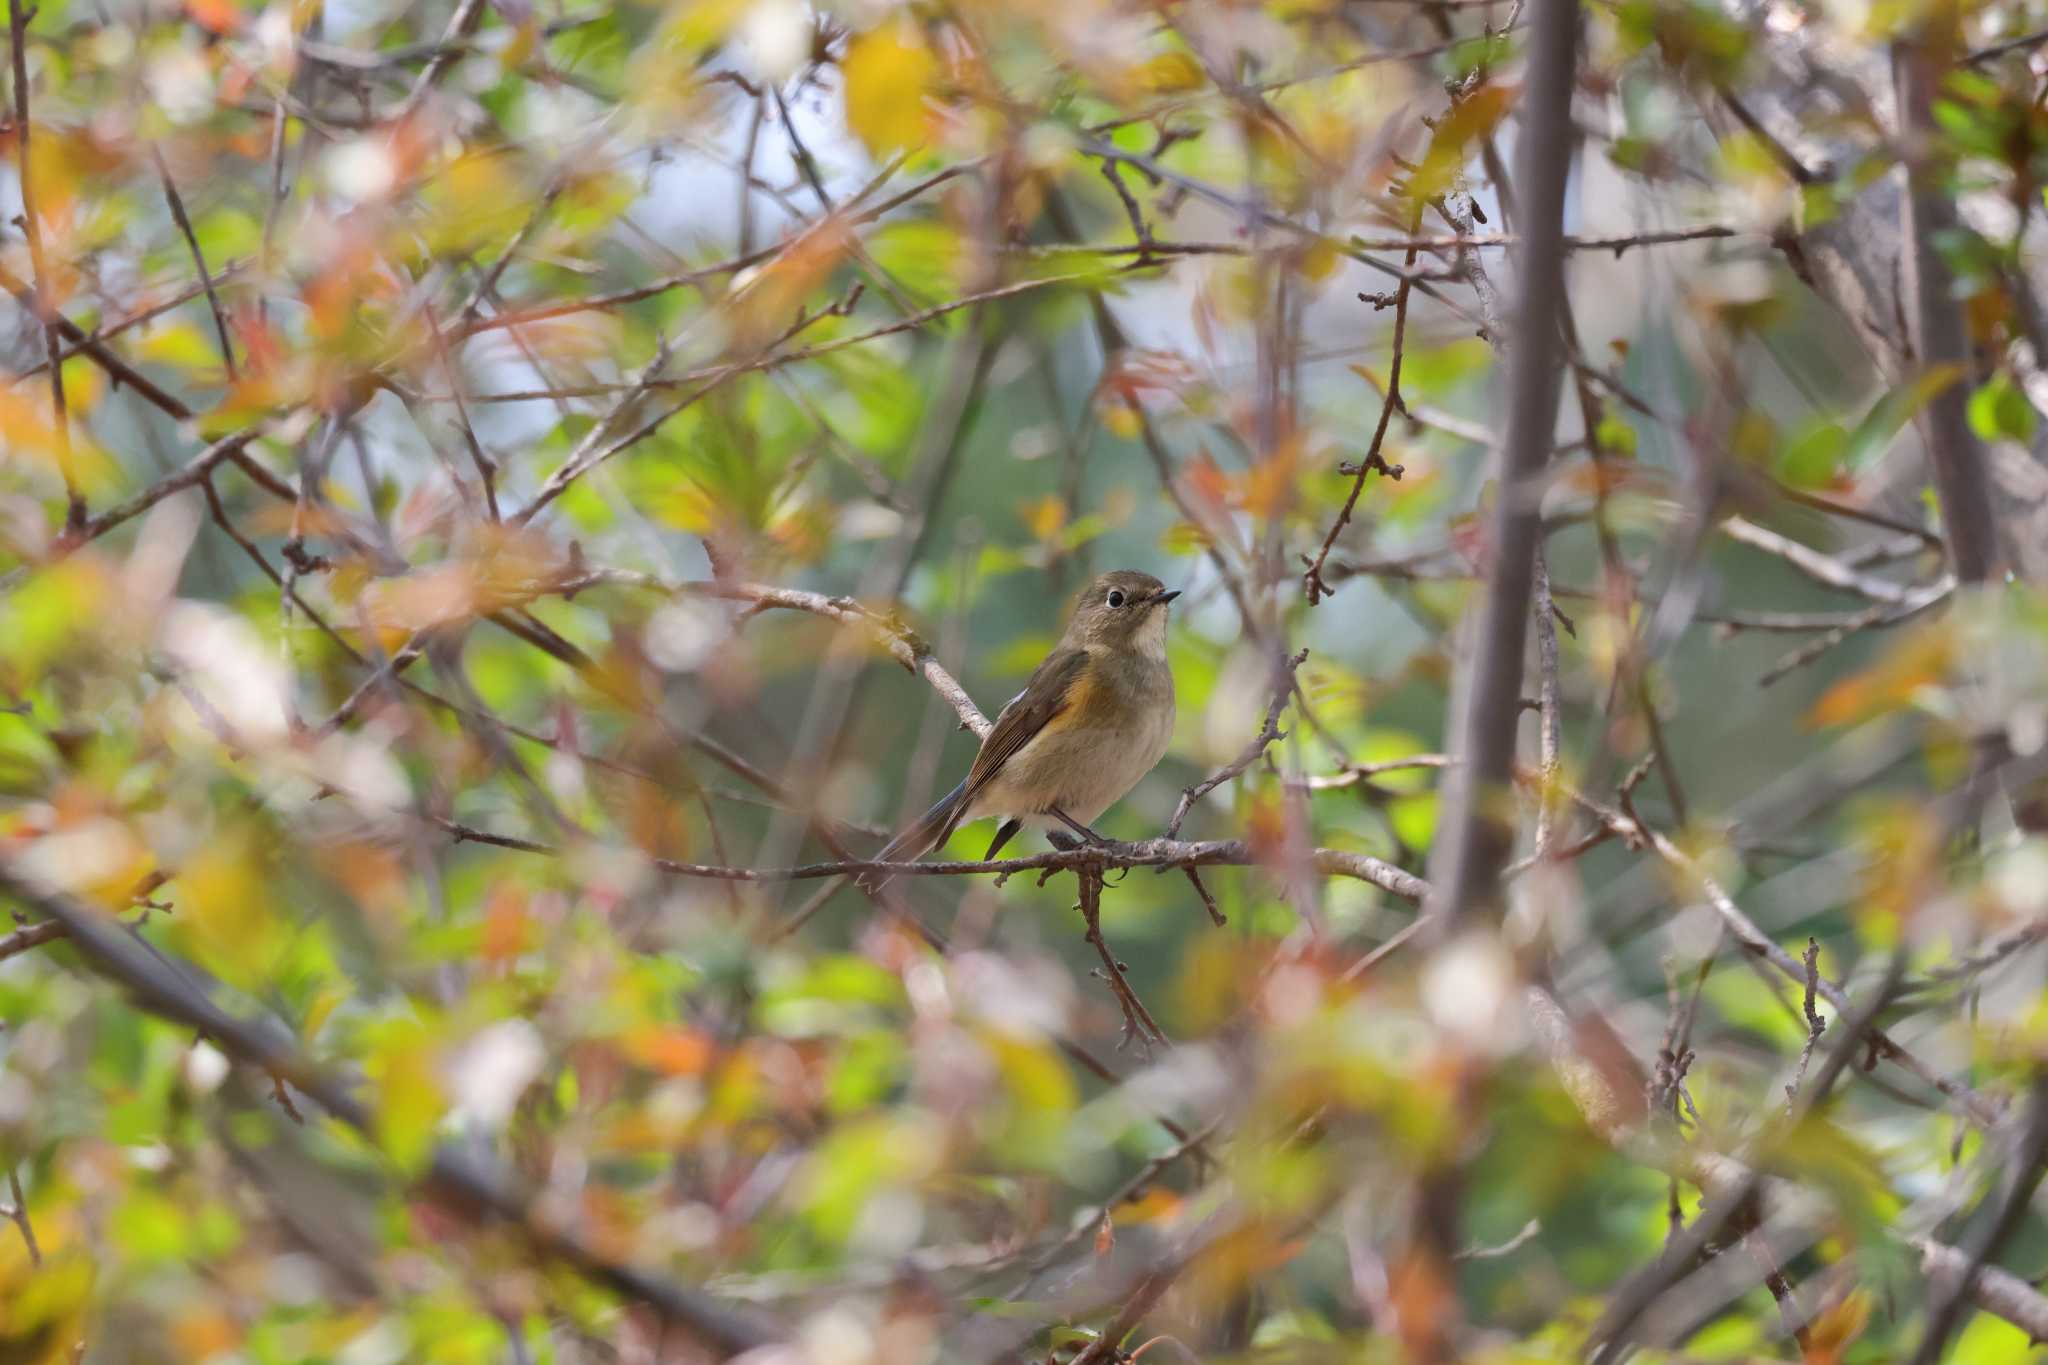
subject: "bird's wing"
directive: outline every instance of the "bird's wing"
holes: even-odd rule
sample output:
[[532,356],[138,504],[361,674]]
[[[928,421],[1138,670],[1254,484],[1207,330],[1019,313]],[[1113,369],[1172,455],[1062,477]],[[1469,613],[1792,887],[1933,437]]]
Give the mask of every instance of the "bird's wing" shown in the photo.
[[1085,648],[1057,650],[1040,665],[1017,696],[1004,707],[980,749],[966,779],[960,807],[963,812],[979,792],[1001,772],[1003,765],[1055,718],[1079,702],[1080,682],[1089,659]]

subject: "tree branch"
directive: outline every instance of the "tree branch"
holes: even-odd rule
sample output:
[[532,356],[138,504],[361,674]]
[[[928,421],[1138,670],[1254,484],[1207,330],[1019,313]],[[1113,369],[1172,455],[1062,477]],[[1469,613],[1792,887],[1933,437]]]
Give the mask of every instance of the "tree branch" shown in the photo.
[[[373,1140],[376,1130],[372,1111],[341,1084],[314,1067],[277,1025],[230,1015],[212,999],[196,971],[169,954],[143,944],[102,911],[83,902],[32,885],[4,858],[0,858],[0,890],[62,925],[77,950],[97,972],[128,989],[147,1012],[203,1034],[229,1055],[284,1079],[341,1122]],[[673,1284],[608,1256],[570,1231],[535,1216],[529,1196],[471,1151],[445,1147],[435,1150],[424,1179],[432,1189],[514,1226],[543,1252],[627,1298],[641,1302],[714,1349],[723,1358],[779,1340],[780,1330],[693,1287]]]
[[1499,906],[1499,879],[1512,845],[1512,832],[1494,805],[1511,778],[1535,556],[1541,531],[1537,483],[1553,442],[1559,379],[1558,323],[1564,295],[1562,217],[1573,144],[1571,112],[1579,18],[1575,0],[1534,0],[1532,53],[1523,95],[1523,121],[1517,143],[1516,190],[1524,241],[1517,259],[1520,290],[1509,362],[1508,431],[1489,528],[1492,565],[1481,606],[1469,623],[1469,659],[1455,686],[1451,752],[1454,757],[1431,864],[1436,893],[1430,908],[1446,925],[1454,916]]

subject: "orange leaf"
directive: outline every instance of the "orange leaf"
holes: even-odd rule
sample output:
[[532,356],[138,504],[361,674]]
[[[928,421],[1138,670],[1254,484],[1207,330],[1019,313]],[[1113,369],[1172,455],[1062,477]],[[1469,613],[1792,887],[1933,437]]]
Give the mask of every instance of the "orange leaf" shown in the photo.
[[1840,1301],[1821,1312],[1808,1326],[1804,1357],[1805,1365],[1839,1365],[1849,1347],[1865,1330],[1871,1311],[1871,1295],[1857,1288]]
[[650,1027],[633,1032],[625,1038],[626,1052],[637,1062],[668,1075],[681,1076],[702,1074],[709,1064],[713,1050],[710,1039],[701,1033],[683,1029]]
[[1808,712],[1808,723],[1818,728],[1850,725],[1910,705],[1920,690],[1940,684],[1953,664],[1954,646],[1953,633],[1939,622],[1909,635],[1871,667],[1833,684]]
[[241,27],[242,17],[239,7],[234,0],[188,0],[185,7],[188,15],[192,20],[213,33],[222,35],[231,34]]

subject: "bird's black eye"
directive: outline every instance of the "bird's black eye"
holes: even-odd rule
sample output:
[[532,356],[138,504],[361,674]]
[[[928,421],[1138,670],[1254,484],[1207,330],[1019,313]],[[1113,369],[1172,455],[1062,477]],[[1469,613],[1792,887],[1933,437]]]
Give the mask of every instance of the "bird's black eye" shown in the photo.
[[1112,589],[1107,596],[1107,605],[1112,608],[1118,608],[1124,605],[1126,600],[1125,594],[1120,590]]

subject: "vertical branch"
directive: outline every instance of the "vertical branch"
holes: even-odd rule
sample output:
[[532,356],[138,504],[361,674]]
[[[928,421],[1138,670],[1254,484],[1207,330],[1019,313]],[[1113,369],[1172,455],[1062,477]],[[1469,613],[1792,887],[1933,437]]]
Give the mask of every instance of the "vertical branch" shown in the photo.
[[23,210],[19,222],[27,241],[31,263],[34,312],[43,332],[51,391],[54,429],[58,446],[59,463],[67,494],[66,531],[75,532],[83,527],[87,515],[83,497],[74,485],[67,403],[62,373],[61,352],[55,304],[36,201],[31,151],[30,89],[26,58],[27,30],[37,11],[23,8],[22,0],[8,0],[18,177]]
[[[1417,252],[1412,247],[1406,254],[1401,278],[1391,303],[1395,311],[1388,381],[1382,411],[1366,454],[1355,466],[1340,466],[1340,473],[1352,474],[1354,482],[1315,559],[1309,563],[1303,577],[1305,593],[1312,607],[1331,591],[1321,573],[1338,538],[1351,519],[1368,475],[1374,471],[1398,481],[1405,470],[1401,465],[1389,465],[1383,457],[1383,445],[1395,410],[1406,411],[1399,391],[1411,291]],[[1419,213],[1410,219],[1409,228],[1411,235],[1419,228]]]
[[1546,551],[1539,546],[1534,559],[1534,612],[1538,643],[1540,724],[1539,768],[1541,781],[1535,839],[1535,855],[1539,860],[1550,856],[1555,837],[1561,762],[1561,695],[1556,611],[1552,597]]
[[[1952,365],[1967,373],[1970,357],[1961,308],[1953,296],[1953,278],[1935,245],[1939,236],[1956,228],[1955,207],[1943,183],[1931,112],[1942,74],[1959,48],[1958,13],[1952,0],[1933,5],[1917,39],[1894,50],[1894,66],[1901,140],[1910,191],[1902,198],[1903,288],[1912,310],[1917,360],[1923,368]],[[1983,453],[1966,423],[1966,390],[1959,375],[1926,405],[1921,423],[1956,577],[1965,584],[1991,578],[1998,556],[1996,526],[1985,476]]]
[[8,1178],[12,1203],[5,1211],[5,1216],[16,1224],[23,1239],[31,1267],[40,1266],[42,1260],[39,1244],[33,1229],[17,1169],[10,1168]]
[[1511,848],[1512,830],[1493,804],[1506,787],[1511,769],[1540,519],[1538,478],[1550,453],[1558,399],[1559,348],[1555,343],[1564,289],[1562,213],[1572,151],[1570,115],[1579,13],[1575,0],[1537,0],[1514,187],[1523,213],[1515,335],[1509,358],[1509,422],[1489,537],[1492,565],[1477,616],[1469,622],[1471,655],[1455,687],[1452,752],[1460,765],[1450,770],[1449,801],[1432,856],[1433,912],[1446,916],[1497,902],[1499,874]]

